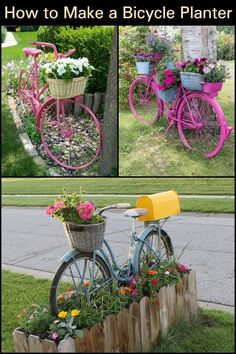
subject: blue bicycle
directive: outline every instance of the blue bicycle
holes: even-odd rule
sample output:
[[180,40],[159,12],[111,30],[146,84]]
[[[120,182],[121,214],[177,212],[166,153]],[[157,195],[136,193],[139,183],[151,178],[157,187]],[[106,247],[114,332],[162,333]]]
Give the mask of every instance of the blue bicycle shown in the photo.
[[[71,302],[78,301],[81,293],[90,294],[106,287],[110,291],[114,280],[116,280],[120,286],[127,284],[130,276],[135,275],[142,268],[144,264],[151,268],[156,266],[162,261],[167,259],[170,260],[173,256],[173,248],[171,240],[167,233],[162,229],[163,225],[167,218],[160,220],[145,223],[144,230],[138,235],[136,231],[136,219],[146,214],[148,209],[140,208],[125,210],[124,215],[132,218],[132,228],[130,236],[130,244],[128,252],[127,263],[119,265],[108,242],[104,238],[103,248],[92,252],[84,252],[77,249],[73,249],[64,255],[61,260],[62,262],[54,277],[51,287],[50,294],[50,303],[52,314],[57,315],[59,310],[66,310]],[[130,204],[117,204],[104,207],[99,212],[100,215],[111,209],[129,208]]]

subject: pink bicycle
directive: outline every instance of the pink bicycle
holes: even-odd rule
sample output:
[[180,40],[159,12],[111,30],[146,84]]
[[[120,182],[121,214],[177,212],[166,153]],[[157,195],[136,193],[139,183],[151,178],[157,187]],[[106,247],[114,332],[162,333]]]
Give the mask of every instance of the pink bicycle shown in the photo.
[[206,157],[211,158],[217,155],[221,150],[225,142],[230,136],[232,129],[227,123],[226,118],[219,104],[215,99],[216,93],[212,94],[208,94],[200,91],[186,90],[180,84],[174,101],[170,104],[163,102],[158,93],[157,74],[155,67],[149,75],[142,75],[132,82],[129,91],[129,104],[133,115],[139,122],[145,125],[150,125],[156,123],[163,114],[165,106],[169,124],[167,128],[167,132],[172,126],[177,126],[180,137],[185,147],[197,151]]
[[[89,166],[98,158],[101,147],[102,140],[100,124],[94,113],[88,107],[82,103],[83,101],[82,96],[78,96],[67,99],[57,99],[49,95],[44,102],[41,102],[47,93],[48,83],[40,88],[39,85],[39,67],[38,58],[44,51],[34,48],[24,48],[23,52],[26,57],[32,57],[33,61],[30,69],[20,71],[18,89],[20,98],[24,104],[28,104],[36,119],[35,124],[36,131],[41,133],[41,137],[42,143],[47,153],[54,162],[66,169],[77,170],[83,169]],[[32,45],[52,48],[56,58],[63,58],[68,57],[74,53],[76,49],[71,49],[65,54],[58,53],[56,46],[54,44],[41,42],[32,42]]]

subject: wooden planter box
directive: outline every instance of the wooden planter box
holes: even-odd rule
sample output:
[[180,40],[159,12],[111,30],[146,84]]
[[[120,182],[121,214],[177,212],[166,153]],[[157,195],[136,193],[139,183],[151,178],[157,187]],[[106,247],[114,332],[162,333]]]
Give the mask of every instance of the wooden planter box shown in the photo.
[[159,292],[154,300],[147,297],[142,298],[140,303],[132,303],[128,309],[120,312],[116,315],[108,315],[102,323],[95,324],[92,328],[83,330],[83,337],[68,338],[60,342],[58,346],[52,340],[44,340],[40,341],[39,337],[32,335],[27,336],[26,334],[16,329],[13,334],[15,348],[15,352],[89,352],[87,353],[96,352],[144,352],[150,350],[152,346],[158,344],[159,334],[166,335],[170,326],[178,323],[183,320],[188,320],[196,318],[198,309],[197,300],[196,277],[196,273],[192,270],[189,274],[185,274],[178,284],[161,288]]

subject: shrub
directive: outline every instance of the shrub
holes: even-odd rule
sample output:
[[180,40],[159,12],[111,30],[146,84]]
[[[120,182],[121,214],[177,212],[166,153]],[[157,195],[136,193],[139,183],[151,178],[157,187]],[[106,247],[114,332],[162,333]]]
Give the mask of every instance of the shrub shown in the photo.
[[228,60],[232,60],[235,58],[234,51],[234,35],[232,34],[227,33],[223,32],[219,32],[217,36],[217,59]]
[[97,91],[105,92],[106,86],[109,62],[112,43],[113,27],[109,26],[80,27],[74,28],[67,26],[41,26],[39,29],[37,39],[41,41],[53,42],[57,45],[59,52],[66,52],[73,47],[77,50],[73,55],[74,58],[83,57],[87,57],[91,65],[95,67],[93,74],[87,85],[87,91],[93,93]]
[[32,26],[20,26],[21,33],[22,32],[28,32],[37,31],[39,27],[40,26],[34,26],[30,25]]
[[6,27],[2,26],[1,27],[1,43],[3,43],[5,41],[7,33],[7,31]]

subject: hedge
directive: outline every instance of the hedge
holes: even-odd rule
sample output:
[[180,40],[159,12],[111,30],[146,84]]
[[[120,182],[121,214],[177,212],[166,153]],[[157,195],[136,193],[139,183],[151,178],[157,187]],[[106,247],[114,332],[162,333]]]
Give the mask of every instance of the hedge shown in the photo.
[[235,57],[235,47],[234,34],[227,33],[223,32],[219,32],[217,35],[217,59],[228,60],[233,60]]
[[80,27],[74,28],[67,26],[43,26],[39,28],[37,39],[41,41],[53,42],[57,45],[59,52],[65,52],[74,47],[76,50],[72,57],[76,58],[85,56],[88,57],[90,64],[94,66],[96,70],[94,71],[92,76],[89,81],[87,91],[93,93],[98,91],[105,92],[106,86],[109,62],[112,44],[113,27],[109,26]]
[[7,33],[7,31],[6,27],[2,26],[1,27],[1,43],[3,43],[5,41]]

